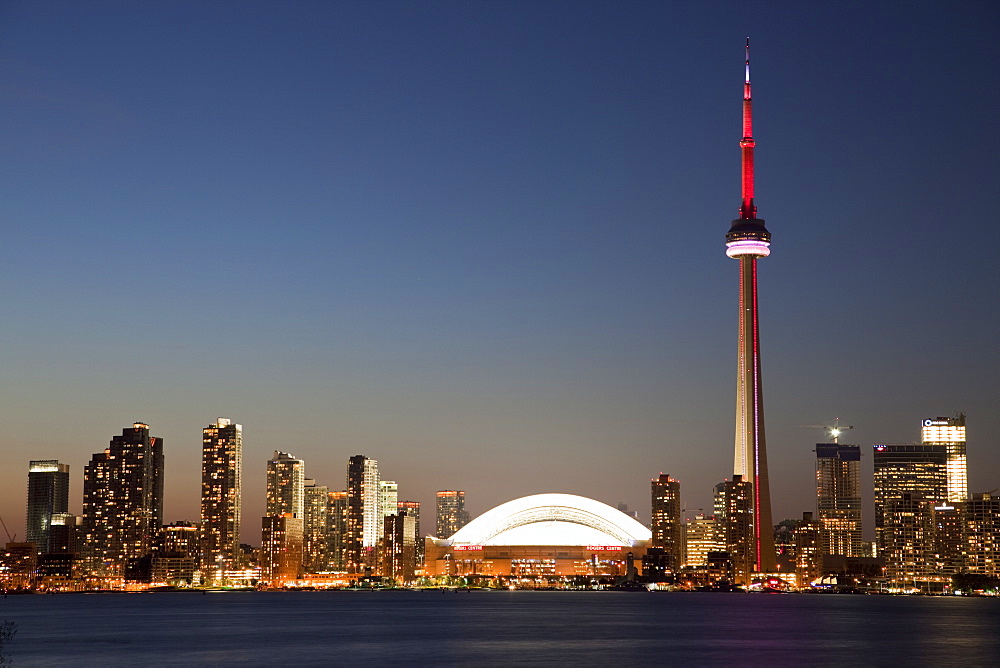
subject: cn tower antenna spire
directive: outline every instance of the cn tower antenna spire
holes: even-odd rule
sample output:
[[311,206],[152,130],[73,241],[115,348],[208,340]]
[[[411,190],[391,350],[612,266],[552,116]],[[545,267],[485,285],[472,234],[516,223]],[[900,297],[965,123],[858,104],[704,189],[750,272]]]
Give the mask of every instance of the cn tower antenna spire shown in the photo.
[[745,73],[745,84],[748,85],[750,84],[750,58],[749,56],[750,40],[748,36],[746,39],[746,50]]
[[747,220],[756,219],[756,207],[754,201],[754,149],[755,143],[752,130],[752,103],[750,73],[749,37],[747,37],[746,44],[745,73],[745,79],[743,101],[743,136],[740,142],[742,157],[742,202],[740,208],[740,219]]

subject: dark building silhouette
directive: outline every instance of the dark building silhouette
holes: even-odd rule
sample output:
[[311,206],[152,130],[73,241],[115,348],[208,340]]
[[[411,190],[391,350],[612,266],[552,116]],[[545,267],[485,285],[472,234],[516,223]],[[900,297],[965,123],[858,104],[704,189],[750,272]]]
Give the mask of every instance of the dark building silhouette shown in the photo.
[[149,426],[136,421],[132,427],[123,429],[122,435],[113,437],[107,449],[94,455],[85,469],[83,510],[87,567],[93,576],[114,578],[125,576],[128,564],[150,555],[152,539],[162,524],[164,455],[162,439],[150,436]]
[[669,568],[675,571],[681,567],[683,558],[683,543],[681,517],[680,482],[666,474],[661,473],[658,478],[651,480],[651,546],[663,549]]

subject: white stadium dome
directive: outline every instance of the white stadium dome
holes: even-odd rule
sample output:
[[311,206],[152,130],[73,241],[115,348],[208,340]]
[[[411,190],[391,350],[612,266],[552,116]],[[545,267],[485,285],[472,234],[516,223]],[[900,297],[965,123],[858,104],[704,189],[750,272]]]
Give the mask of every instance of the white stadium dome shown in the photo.
[[457,532],[449,539],[436,542],[453,546],[475,545],[480,546],[551,545],[570,546],[581,545],[585,546],[594,545],[631,547],[645,545],[651,538],[651,531],[633,518],[606,504],[585,497],[567,494],[549,493],[527,496],[504,503],[479,516]]

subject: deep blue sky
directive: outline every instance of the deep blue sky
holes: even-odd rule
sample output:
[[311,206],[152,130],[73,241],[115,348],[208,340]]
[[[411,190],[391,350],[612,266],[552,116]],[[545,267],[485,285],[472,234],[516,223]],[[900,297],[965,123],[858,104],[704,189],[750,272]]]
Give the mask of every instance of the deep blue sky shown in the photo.
[[711,485],[732,473],[738,264],[724,256],[724,234],[737,211],[743,40],[752,36],[759,211],[774,235],[773,253],[760,267],[765,402],[776,520],[814,507],[812,446],[823,432],[800,427],[842,417],[865,450],[875,441],[914,441],[920,418],[967,412],[972,489],[1000,487],[1000,352],[997,302],[1000,182],[995,135],[1000,105],[996,3],[564,2],[40,2],[0,3],[0,212],[2,216],[0,514],[22,534],[27,461],[55,457],[73,466],[73,509],[79,509],[83,464],[134,419],[148,422],[166,442],[166,520],[198,519],[200,428],[224,415],[245,425],[245,536],[255,541],[264,502],[264,464],[274,448],[293,452],[320,483],[342,488],[349,455],[373,456],[404,497],[431,504],[435,489],[465,488],[474,515],[521,494],[565,491],[634,507],[648,520],[648,480],[663,470],[679,478],[689,509],[709,505]]

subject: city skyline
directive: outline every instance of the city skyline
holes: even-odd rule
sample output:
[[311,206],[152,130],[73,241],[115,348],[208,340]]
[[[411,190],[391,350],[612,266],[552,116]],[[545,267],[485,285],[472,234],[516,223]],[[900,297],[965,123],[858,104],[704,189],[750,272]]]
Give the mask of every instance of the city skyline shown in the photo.
[[264,464],[273,450],[295,452],[317,483],[340,489],[346,459],[359,452],[379,461],[406,497],[432,508],[437,489],[467,489],[472,516],[520,495],[549,492],[576,493],[648,512],[644,481],[659,470],[680,478],[689,508],[711,506],[711,486],[731,474],[731,263],[718,253],[719,221],[732,219],[734,56],[748,33],[754,38],[762,159],[757,172],[783,252],[768,261],[760,305],[768,381],[768,445],[775,522],[813,508],[814,432],[799,426],[843,419],[856,426],[849,441],[862,446],[862,477],[870,480],[872,443],[919,443],[921,418],[969,415],[969,492],[992,489],[1000,431],[992,376],[1000,361],[990,337],[1000,318],[978,294],[998,276],[991,254],[992,189],[1000,177],[984,143],[998,96],[987,28],[996,10],[966,5],[944,14],[927,5],[901,16],[889,3],[859,9],[720,4],[710,8],[596,4],[533,6],[398,5],[384,15],[358,4],[239,8],[234,4],[133,6],[11,3],[4,6],[2,104],[11,132],[4,177],[8,256],[0,286],[8,309],[4,385],[8,414],[0,441],[0,515],[21,535],[28,460],[55,459],[71,467],[70,512],[81,514],[83,465],[124,425],[140,420],[165,440],[164,522],[199,519],[202,428],[220,414],[243,425],[243,527],[252,537],[264,512]]

